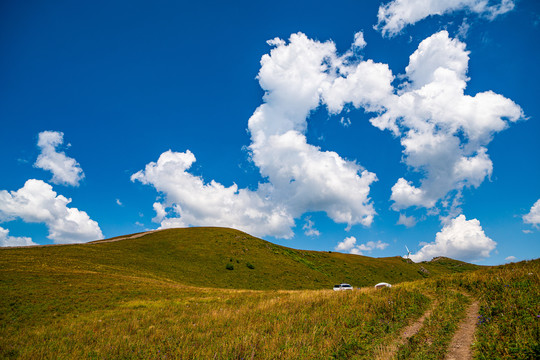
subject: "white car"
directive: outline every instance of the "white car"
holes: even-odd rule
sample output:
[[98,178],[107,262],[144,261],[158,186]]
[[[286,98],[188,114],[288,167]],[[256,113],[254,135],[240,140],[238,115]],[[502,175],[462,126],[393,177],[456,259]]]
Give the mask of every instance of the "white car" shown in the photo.
[[336,291],[349,290],[353,290],[353,287],[351,285],[344,283],[338,285],[334,285],[333,290]]
[[377,289],[380,289],[388,287],[389,288],[393,287],[392,286],[391,284],[384,282],[382,282],[375,285],[376,290]]

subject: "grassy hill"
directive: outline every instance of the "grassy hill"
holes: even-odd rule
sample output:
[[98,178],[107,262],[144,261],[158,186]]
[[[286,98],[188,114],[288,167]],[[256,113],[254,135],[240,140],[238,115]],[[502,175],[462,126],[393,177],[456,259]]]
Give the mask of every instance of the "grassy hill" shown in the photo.
[[[480,317],[474,346],[476,359],[534,359],[540,356],[539,334],[540,260],[497,267],[479,267],[445,258],[419,264],[410,263],[398,257],[381,259],[327,252],[299,251],[275,245],[234,230],[215,228],[162,230],[135,239],[74,245],[0,249],[0,359],[277,359],[374,359],[384,353],[385,346],[396,341],[404,327],[416,321],[429,309],[433,312],[420,331],[407,342],[396,348],[395,359],[444,359],[449,342],[472,299],[480,303]],[[331,285],[345,280],[356,286],[369,285],[361,290],[336,293],[330,289]],[[396,282],[414,279],[380,291],[371,286],[378,281]],[[299,288],[324,290],[282,290]]]
[[446,258],[440,258],[435,261],[416,264],[399,257],[377,258],[331,252],[303,251],[279,246],[236,230],[223,228],[188,228],[158,231],[138,238],[112,242],[102,241],[87,244],[28,248],[4,249],[0,250],[0,266],[4,268],[16,263],[18,267],[48,268],[85,271],[96,271],[113,274],[127,274],[155,279],[168,280],[187,285],[217,288],[250,289],[327,289],[337,283],[346,282],[356,286],[371,286],[382,281],[394,283],[419,279],[438,275],[477,269],[478,266]]

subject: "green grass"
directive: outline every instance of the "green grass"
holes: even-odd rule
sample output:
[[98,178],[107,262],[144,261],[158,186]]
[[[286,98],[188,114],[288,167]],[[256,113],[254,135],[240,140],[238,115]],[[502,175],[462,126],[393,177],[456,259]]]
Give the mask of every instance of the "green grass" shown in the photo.
[[[169,280],[187,285],[218,288],[263,290],[272,289],[330,289],[335,283],[347,282],[356,287],[372,286],[381,281],[396,283],[424,278],[421,267],[429,271],[428,277],[476,269],[478,266],[449,259],[418,264],[411,263],[399,257],[377,258],[331,252],[304,251],[282,247],[235,230],[220,228],[190,228],[164,230],[139,238],[114,242],[32,248],[0,249],[0,270],[6,271],[28,269],[51,272],[60,271],[92,271],[104,274],[119,275],[128,274],[162,280]],[[230,271],[224,271],[229,263],[234,269]]]
[[406,360],[411,359],[443,359],[445,356],[452,337],[464,315],[466,309],[470,302],[467,297],[457,292],[444,287],[439,287],[435,289],[430,289],[430,285],[425,283],[418,283],[414,286],[420,288],[423,292],[429,291],[437,301],[436,305],[433,309],[431,314],[425,321],[423,326],[418,333],[411,337],[408,342],[399,348],[397,354],[397,358]]
[[[409,283],[403,285],[406,289],[415,290],[438,299],[439,303],[420,331],[409,342],[399,349],[398,359],[443,359],[448,345],[459,322],[463,317],[466,307],[473,299],[479,302],[480,309],[473,347],[474,358],[483,360],[502,359],[540,359],[540,259],[507,265],[480,269],[476,271],[459,274],[448,275],[444,277]],[[461,294],[470,295],[466,297]]]
[[[397,358],[443,359],[448,344],[470,300],[460,293],[466,293],[481,303],[481,313],[474,347],[476,359],[533,359],[539,356],[539,260],[490,268],[482,268],[444,258],[421,264],[411,264],[398,257],[378,259],[337,253],[302,251],[281,247],[231,229],[202,228],[161,231],[136,239],[107,243],[0,250],[0,359],[242,359],[374,359],[384,345],[397,339],[404,327],[419,318],[428,308],[435,306],[424,326],[411,340],[398,349]],[[331,285],[344,281],[369,288],[348,292],[333,292]],[[378,292],[371,285],[380,281],[397,282],[415,279]],[[420,266],[429,271],[427,280],[419,272]]]
[[540,359],[540,260],[536,260],[505,265],[470,273],[457,277],[450,277],[452,284],[470,293],[480,301],[480,316],[478,320],[477,341],[474,345],[476,359]]

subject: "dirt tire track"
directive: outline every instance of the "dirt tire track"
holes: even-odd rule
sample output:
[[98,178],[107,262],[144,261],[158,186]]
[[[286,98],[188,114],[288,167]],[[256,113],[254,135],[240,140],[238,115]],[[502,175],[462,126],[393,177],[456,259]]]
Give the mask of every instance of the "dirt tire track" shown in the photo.
[[31,248],[54,247],[58,246],[81,245],[93,245],[97,244],[113,242],[130,239],[135,239],[160,230],[152,230],[147,232],[139,233],[134,235],[121,237],[112,239],[101,240],[97,240],[84,243],[55,244],[34,245],[22,246],[18,246],[0,247],[0,249],[8,249],[27,248]]
[[454,335],[448,348],[448,352],[444,360],[468,360],[472,359],[472,351],[471,346],[474,341],[474,335],[475,333],[479,310],[479,303],[476,301],[471,304],[467,310],[465,319],[460,323],[458,328]]
[[433,310],[437,305],[437,301],[434,301],[430,308],[417,320],[408,326],[402,331],[397,340],[396,340],[390,345],[386,347],[381,348],[379,353],[375,358],[378,360],[390,360],[394,358],[399,347],[407,342],[409,338],[416,334],[422,327],[424,322],[431,314]]
[[116,238],[112,239],[104,240],[99,240],[86,243],[88,244],[94,245],[99,244],[113,242],[131,239],[139,238],[144,236],[155,232],[160,230],[152,230],[147,232],[139,233],[134,235]]

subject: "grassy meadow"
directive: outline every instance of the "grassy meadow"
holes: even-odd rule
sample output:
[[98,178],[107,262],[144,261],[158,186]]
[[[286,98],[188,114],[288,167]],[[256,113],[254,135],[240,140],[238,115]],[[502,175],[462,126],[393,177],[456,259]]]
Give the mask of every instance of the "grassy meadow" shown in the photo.
[[[335,253],[299,251],[281,247],[233,230],[207,228],[170,230],[150,234],[140,238],[106,243],[28,248],[0,248],[0,359],[368,359],[373,359],[383,354],[386,347],[396,341],[404,328],[431,308],[431,314],[417,334],[396,349],[394,357],[401,359],[443,359],[452,336],[472,299],[479,300],[481,307],[474,347],[476,359],[534,359],[540,356],[539,333],[540,309],[539,276],[540,264],[538,260],[497,267],[482,268],[448,259],[413,265],[399,258],[376,259]],[[344,280],[355,286],[369,286],[352,292],[333,292],[330,286]],[[371,287],[378,281],[400,283],[390,289],[376,290]]]

